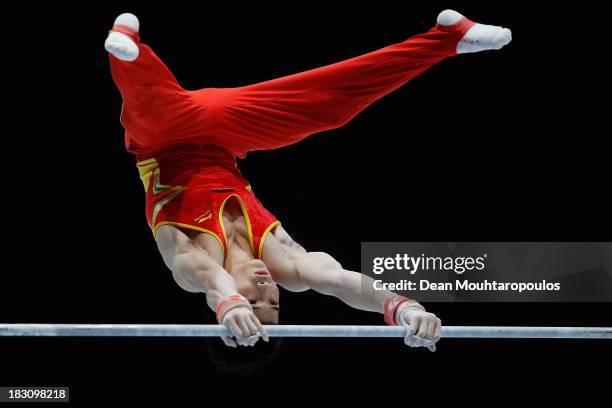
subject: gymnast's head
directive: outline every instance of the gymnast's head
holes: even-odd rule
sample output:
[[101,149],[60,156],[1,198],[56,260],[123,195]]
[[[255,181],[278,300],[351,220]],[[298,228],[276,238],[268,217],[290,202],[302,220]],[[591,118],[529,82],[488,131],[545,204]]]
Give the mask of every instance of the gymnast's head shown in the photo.
[[262,324],[278,324],[279,318],[279,290],[270,273],[266,265],[260,260],[254,259],[248,262],[232,265],[231,272],[237,286],[238,292],[248,300],[252,307],[255,314]]

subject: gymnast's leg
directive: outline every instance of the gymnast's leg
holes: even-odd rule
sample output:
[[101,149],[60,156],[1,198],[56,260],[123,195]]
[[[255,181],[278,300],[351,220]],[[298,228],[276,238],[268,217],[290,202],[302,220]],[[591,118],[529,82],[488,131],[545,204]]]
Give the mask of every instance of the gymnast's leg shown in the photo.
[[208,88],[193,92],[195,99],[204,106],[215,106],[215,120],[209,123],[215,127],[214,134],[238,154],[254,150],[272,149],[295,143],[311,134],[341,126],[375,101],[419,75],[435,64],[446,58],[457,54],[501,48],[511,40],[510,30],[499,27],[474,23],[455,11],[446,10],[439,14],[435,26],[426,33],[416,35],[402,42],[350,59],[304,72],[243,87],[218,89]]
[[145,148],[153,146],[162,140],[169,141],[185,136],[199,119],[201,109],[193,104],[187,91],[180,86],[172,73],[150,47],[140,42],[139,33],[139,21],[133,14],[125,13],[117,17],[105,43],[105,49],[109,52],[111,75],[121,94],[123,101],[121,121],[132,141]]

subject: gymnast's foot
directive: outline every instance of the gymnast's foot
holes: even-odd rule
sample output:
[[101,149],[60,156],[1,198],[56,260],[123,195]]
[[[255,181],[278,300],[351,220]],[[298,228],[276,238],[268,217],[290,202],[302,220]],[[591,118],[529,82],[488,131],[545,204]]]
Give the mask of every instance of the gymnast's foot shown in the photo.
[[[139,54],[139,49],[137,44],[127,35],[118,31],[113,31],[111,30],[104,44],[106,50],[117,58],[124,61],[132,61],[136,60]],[[115,19],[114,26],[121,26],[126,27],[136,33],[139,31],[139,19],[134,15],[129,13],[125,13],[120,15]]]
[[[458,43],[456,51],[458,54],[463,53],[470,53],[488,50],[497,50],[508,44],[512,38],[511,30],[502,27],[475,23],[466,33]],[[437,23],[441,25],[451,25],[460,21],[464,16],[453,10],[445,10],[438,15]]]

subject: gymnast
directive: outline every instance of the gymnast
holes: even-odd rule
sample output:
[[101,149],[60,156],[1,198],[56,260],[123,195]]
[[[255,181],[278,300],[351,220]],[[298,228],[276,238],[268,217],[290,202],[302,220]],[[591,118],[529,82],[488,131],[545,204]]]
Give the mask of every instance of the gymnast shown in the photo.
[[[275,149],[296,143],[314,133],[341,127],[369,105],[446,58],[457,54],[499,49],[511,41],[511,31],[505,28],[475,23],[455,11],[447,10],[440,13],[433,28],[399,43],[350,59],[300,73],[251,85],[229,88],[183,89],[167,67],[139,37],[139,20],[132,13],[118,15],[104,44],[109,53],[111,73],[123,101],[120,119],[125,131],[125,147],[134,156],[146,195],[146,216],[161,255],[177,284],[186,291],[205,294],[208,306],[215,312],[218,322],[226,326],[233,336],[222,338],[227,346],[253,346],[260,338],[269,341],[263,324],[277,324],[279,309],[278,284],[290,291],[299,292],[311,289],[323,294],[334,296],[354,308],[383,314],[386,324],[406,326],[405,344],[414,347],[426,347],[433,352],[440,335],[441,321],[415,301],[387,291],[366,292],[362,280],[370,277],[343,268],[332,256],[321,252],[309,252],[293,240],[280,223],[257,199],[249,183],[238,170],[236,160],[251,151]],[[325,233],[342,234],[327,226]]]

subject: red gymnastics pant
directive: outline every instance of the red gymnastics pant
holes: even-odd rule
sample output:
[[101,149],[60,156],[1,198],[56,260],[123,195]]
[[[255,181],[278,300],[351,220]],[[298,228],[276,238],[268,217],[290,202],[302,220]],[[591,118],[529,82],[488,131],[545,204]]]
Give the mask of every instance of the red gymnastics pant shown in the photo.
[[183,89],[169,70],[147,45],[140,43],[138,35],[121,26],[113,28],[131,36],[139,46],[139,56],[134,62],[124,62],[110,55],[111,72],[123,99],[121,121],[126,131],[126,148],[141,158],[178,144],[215,145],[227,150],[237,156],[242,156],[250,151],[273,149],[293,144],[314,133],[340,127],[369,105],[447,57],[455,55],[458,42],[473,23],[464,18],[452,26],[437,25],[425,33],[414,36],[402,42],[350,59],[300,73],[251,85],[231,88],[205,88],[193,91]]
[[130,36],[139,46],[139,56],[134,62],[124,62],[110,55],[112,75],[123,98],[121,121],[125,129],[126,148],[137,157],[139,171],[145,187],[147,219],[154,235],[161,225],[168,224],[208,233],[216,237],[225,250],[226,243],[221,217],[225,202],[233,196],[240,202],[246,220],[250,243],[254,256],[261,258],[265,237],[278,222],[260,203],[236,167],[235,159],[251,151],[274,149],[295,143],[314,133],[340,127],[369,105],[447,57],[455,55],[457,44],[473,23],[464,18],[453,26],[436,26],[427,32],[367,54],[316,69],[252,85],[232,88],[206,88],[194,91],[184,90],[169,70],[148,46],[140,43],[138,35],[125,26],[112,28]]

